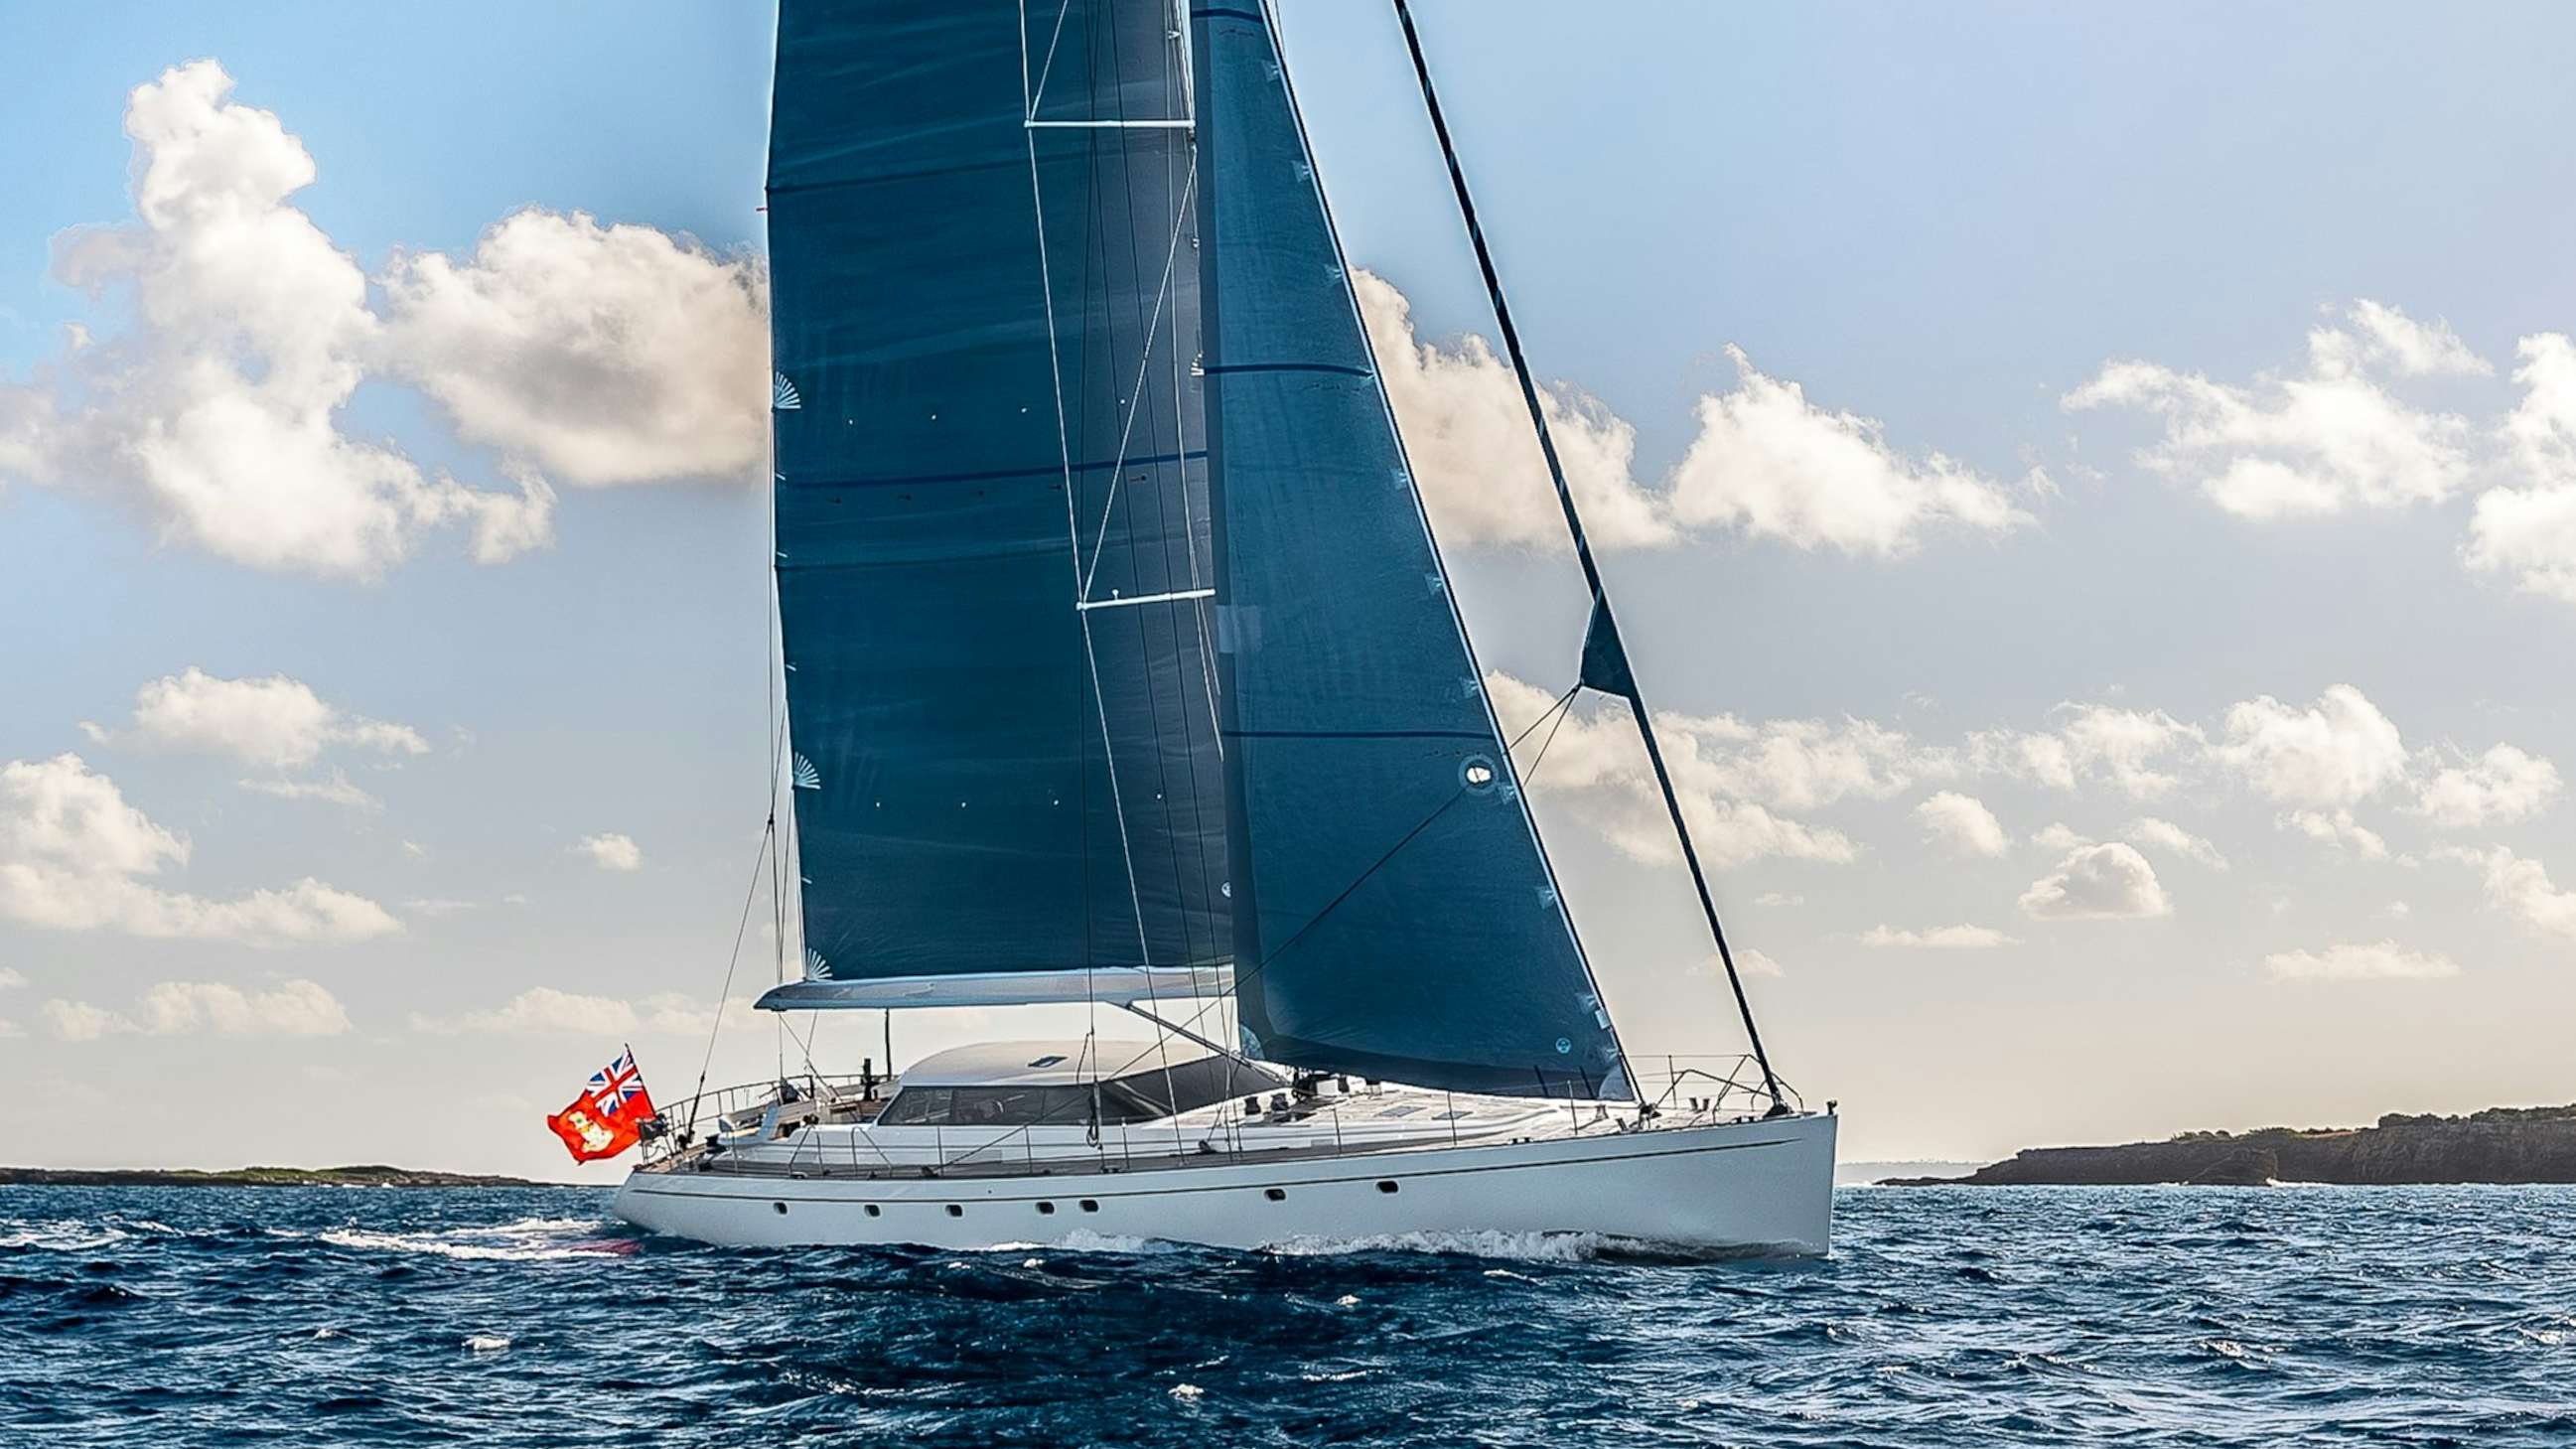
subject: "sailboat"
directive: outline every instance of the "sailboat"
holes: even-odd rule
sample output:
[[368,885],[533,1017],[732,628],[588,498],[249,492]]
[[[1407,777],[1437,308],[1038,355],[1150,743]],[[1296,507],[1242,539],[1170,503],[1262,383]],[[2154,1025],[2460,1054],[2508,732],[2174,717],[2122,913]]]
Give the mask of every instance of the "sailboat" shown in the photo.
[[892,1077],[819,1075],[697,1097],[653,1126],[615,1211],[641,1227],[722,1244],[985,1246],[1092,1235],[1238,1246],[1411,1235],[1589,1233],[1743,1253],[1820,1254],[1829,1248],[1836,1113],[1809,1109],[1772,1071],[1552,443],[1406,6],[1396,8],[1593,601],[1574,686],[1626,701],[1642,734],[1752,1047],[1745,1056],[1632,1058],[1602,998],[1466,635],[1358,310],[1267,4],[1250,0],[948,0],[844,6],[790,2],[780,16],[767,192],[772,269],[776,651],[786,709],[773,792],[793,799],[782,846],[804,971],[757,1002],[776,1012],[1085,1004],[1089,1031],[938,1052]]

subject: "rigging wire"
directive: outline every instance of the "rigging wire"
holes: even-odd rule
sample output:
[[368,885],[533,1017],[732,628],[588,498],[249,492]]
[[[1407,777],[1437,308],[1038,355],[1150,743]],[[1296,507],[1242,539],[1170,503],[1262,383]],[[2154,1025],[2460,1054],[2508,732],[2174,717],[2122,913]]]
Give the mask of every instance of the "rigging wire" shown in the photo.
[[[1617,655],[1618,691],[1610,690],[1607,681],[1594,687],[1623,694],[1629,703],[1734,996],[1752,1053],[1780,1111],[1787,1107],[1760,1036],[1751,1007],[1642,696],[1619,639],[1608,596],[1547,424],[1544,409],[1508,308],[1499,275],[1477,216],[1407,0],[1392,0],[1419,85],[1493,309],[1592,597],[1593,629]],[[1590,681],[1594,633],[1587,633],[1584,673]]]
[[699,1078],[691,1097],[691,1105],[683,1126],[694,1125],[699,1104],[702,1098],[725,1008],[730,999],[730,985],[739,963],[740,953],[775,833],[773,820],[764,830],[762,844],[755,858],[755,866],[747,891],[723,984],[720,991]]

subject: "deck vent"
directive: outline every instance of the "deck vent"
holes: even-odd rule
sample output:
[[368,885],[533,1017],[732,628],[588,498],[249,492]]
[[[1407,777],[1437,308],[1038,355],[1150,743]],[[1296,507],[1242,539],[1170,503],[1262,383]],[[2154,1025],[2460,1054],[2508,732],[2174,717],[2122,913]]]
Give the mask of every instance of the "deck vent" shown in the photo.
[[1265,1197],[1270,1201],[1277,1202],[1285,1200],[1287,1194],[1284,1189],[1276,1187],[1265,1189]]
[[1030,1061],[1027,1065],[1032,1068],[1046,1068],[1058,1065],[1067,1059],[1061,1054],[1047,1054]]
[[1379,1180],[1376,1184],[1377,1190],[1386,1194],[1393,1194],[1399,1191],[1399,1184],[1393,1180]]

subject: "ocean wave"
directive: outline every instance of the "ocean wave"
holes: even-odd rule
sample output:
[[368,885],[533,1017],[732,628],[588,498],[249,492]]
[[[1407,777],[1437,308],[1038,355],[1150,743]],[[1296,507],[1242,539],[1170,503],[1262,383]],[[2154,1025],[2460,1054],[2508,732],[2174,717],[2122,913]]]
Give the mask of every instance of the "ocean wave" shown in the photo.
[[599,1237],[614,1225],[606,1219],[556,1218],[526,1218],[502,1224],[407,1232],[344,1227],[319,1231],[309,1236],[331,1246],[367,1251],[425,1254],[459,1260],[506,1261],[543,1261],[595,1256],[605,1251],[619,1251],[618,1240]]
[[[762,1442],[1117,1443],[1159,1449],[1336,1442],[1405,1449],[1472,1443],[1759,1443],[1771,1449],[1880,1444],[2262,1447],[2346,1441],[2359,1421],[2390,1442],[2566,1449],[2576,1438],[2565,1387],[2576,1360],[2576,1320],[2555,1270],[2576,1230],[2576,1189],[2251,1193],[2244,1189],[1994,1190],[1841,1195],[1834,1260],[1819,1265],[1713,1264],[1653,1243],[1576,1234],[1428,1234],[1309,1239],[1254,1253],[1088,1233],[973,1252],[922,1247],[745,1250],[617,1234],[602,1193],[571,1189],[308,1193],[123,1188],[90,1194],[1,1190],[0,1281],[0,1441],[205,1449],[257,1440],[373,1448],[468,1437],[481,1449],[556,1449],[568,1439],[698,1449]],[[567,1261],[642,1245],[631,1264]]]
[[1681,1245],[1589,1232],[1427,1231],[1343,1236],[1299,1236],[1270,1243],[1263,1251],[1283,1257],[1324,1257],[1378,1253],[1403,1253],[1470,1257],[1536,1263],[1581,1263],[1607,1260],[1638,1261],[1700,1260],[1713,1255]]

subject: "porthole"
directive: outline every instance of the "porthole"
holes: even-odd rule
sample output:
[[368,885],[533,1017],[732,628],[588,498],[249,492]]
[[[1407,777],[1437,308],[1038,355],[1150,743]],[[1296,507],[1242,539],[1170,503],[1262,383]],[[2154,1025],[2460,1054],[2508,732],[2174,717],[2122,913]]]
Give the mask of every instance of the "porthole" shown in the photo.
[[772,1203],[775,1212],[781,1215],[785,1215],[788,1211],[787,1203],[781,1201],[777,1201]]
[[881,1216],[881,1208],[875,1204],[866,1204],[864,1208],[865,1215],[872,1218]]
[[1387,1194],[1393,1194],[1399,1191],[1399,1186],[1397,1182],[1392,1180],[1379,1180],[1376,1184],[1377,1191]]
[[1082,1212],[1089,1213],[1095,1213],[1099,1211],[1099,1205],[1096,1200],[1088,1199],[1083,1199],[1078,1202]]
[[952,1217],[962,1217],[963,1213],[962,1206],[953,1203],[946,1206],[946,1213]]
[[1276,1187],[1265,1189],[1265,1197],[1270,1201],[1275,1202],[1284,1201],[1287,1195],[1284,1189]]
[[1056,1211],[1055,1205],[1049,1201],[1040,1201],[1036,1203],[1036,1211],[1042,1215],[1053,1215]]

